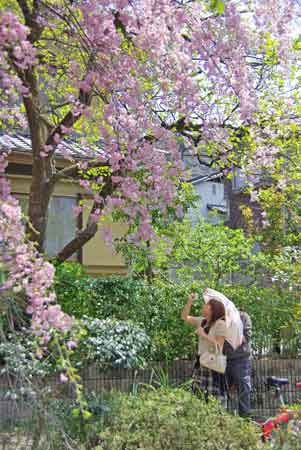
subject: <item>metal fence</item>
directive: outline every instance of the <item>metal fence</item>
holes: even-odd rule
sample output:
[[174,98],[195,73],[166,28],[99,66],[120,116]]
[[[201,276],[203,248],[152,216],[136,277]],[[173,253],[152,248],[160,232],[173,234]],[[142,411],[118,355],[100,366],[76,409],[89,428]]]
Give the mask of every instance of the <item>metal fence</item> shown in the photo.
[[[192,361],[188,360],[177,360],[169,364],[155,363],[144,369],[116,369],[102,370],[99,366],[95,365],[83,370],[81,374],[84,391],[87,395],[93,393],[100,398],[104,397],[108,391],[138,392],[147,385],[160,386],[168,385],[173,387],[184,385],[188,387],[191,379]],[[269,358],[253,359],[252,376],[252,408],[255,415],[266,417],[276,412],[279,406],[278,402],[274,395],[272,390],[268,390],[266,384],[266,378],[270,376],[285,377],[289,379],[289,385],[283,388],[284,399],[287,404],[297,403],[301,397],[301,390],[299,394],[295,384],[301,380],[301,359],[275,359]],[[26,417],[31,413],[33,402],[20,397],[19,399],[7,398],[7,391],[12,388],[8,384],[7,380],[2,377],[0,381],[0,423]],[[72,390],[66,385],[59,382],[59,377],[53,377],[48,381],[53,394],[57,398],[68,400],[72,398]],[[229,403],[229,410],[236,410],[237,400],[235,394]]]

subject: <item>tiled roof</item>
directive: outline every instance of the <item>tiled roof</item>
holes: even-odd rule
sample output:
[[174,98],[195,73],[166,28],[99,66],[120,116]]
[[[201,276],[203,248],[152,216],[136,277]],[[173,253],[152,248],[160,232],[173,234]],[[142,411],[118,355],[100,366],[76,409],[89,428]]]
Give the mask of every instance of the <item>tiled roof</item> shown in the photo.
[[0,137],[0,147],[1,151],[9,149],[27,152],[31,152],[31,143],[29,138],[24,137],[20,135],[15,135],[13,136],[5,134],[1,134]]
[[[62,140],[55,153],[57,158],[65,158],[67,153],[71,157],[77,159],[88,159],[96,154],[100,154],[104,152],[99,145],[99,147],[93,146],[87,147],[79,144],[74,141],[68,140]],[[20,134],[11,135],[5,134],[0,134],[0,153],[6,151],[10,150],[24,153],[28,154],[32,152],[31,140],[28,136],[24,136]]]
[[[74,141],[69,140],[67,141],[61,141],[61,146],[63,146],[65,150],[61,150],[59,145],[55,153],[56,158],[67,159],[66,152],[71,158],[78,159],[89,159],[98,155],[105,154],[101,147],[101,142],[98,147],[95,145],[90,147],[81,145]],[[2,133],[4,134],[0,134],[0,153],[10,150],[21,153],[28,154],[32,153],[31,141],[29,137],[18,134],[10,135]],[[211,171],[208,173],[198,173],[195,168],[194,175],[189,181],[193,184],[198,184],[204,182],[213,181],[224,176],[221,171]],[[165,153],[169,153],[163,150],[157,149],[155,151],[161,151]]]

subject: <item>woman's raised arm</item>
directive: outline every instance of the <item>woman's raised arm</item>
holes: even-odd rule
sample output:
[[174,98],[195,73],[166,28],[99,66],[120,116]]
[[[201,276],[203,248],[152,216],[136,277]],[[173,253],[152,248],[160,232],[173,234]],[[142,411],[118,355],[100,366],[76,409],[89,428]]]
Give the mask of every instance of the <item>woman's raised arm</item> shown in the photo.
[[192,293],[188,296],[188,300],[182,311],[182,312],[181,316],[183,320],[191,325],[196,326],[194,327],[199,327],[200,323],[200,321],[198,317],[191,316],[190,313],[191,307],[194,301],[197,297],[197,294],[193,293]]

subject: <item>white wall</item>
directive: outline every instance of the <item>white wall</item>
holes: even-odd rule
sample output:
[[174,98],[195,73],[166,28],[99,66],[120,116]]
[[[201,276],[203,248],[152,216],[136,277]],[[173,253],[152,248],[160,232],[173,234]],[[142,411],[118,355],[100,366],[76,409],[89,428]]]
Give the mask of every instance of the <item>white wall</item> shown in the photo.
[[224,184],[210,181],[206,182],[202,182],[194,185],[195,190],[199,197],[199,199],[196,203],[196,208],[189,211],[189,215],[193,223],[197,221],[199,216],[203,216],[206,221],[213,223],[217,223],[222,218],[226,218],[227,217],[220,214],[216,214],[208,209],[207,205],[217,205],[227,207],[227,203],[224,197]]

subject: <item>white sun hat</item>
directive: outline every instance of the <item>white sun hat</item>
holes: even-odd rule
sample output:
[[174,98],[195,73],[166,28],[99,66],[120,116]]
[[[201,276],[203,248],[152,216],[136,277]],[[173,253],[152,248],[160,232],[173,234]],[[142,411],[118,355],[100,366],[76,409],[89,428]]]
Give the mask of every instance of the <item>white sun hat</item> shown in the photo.
[[234,350],[238,348],[242,343],[243,335],[243,325],[240,317],[240,313],[232,301],[231,301],[223,294],[213,289],[207,288],[203,294],[204,301],[207,303],[212,299],[214,299],[224,304],[226,314],[225,318],[227,329],[227,334],[224,338],[233,346]]

